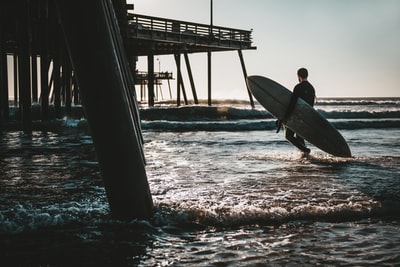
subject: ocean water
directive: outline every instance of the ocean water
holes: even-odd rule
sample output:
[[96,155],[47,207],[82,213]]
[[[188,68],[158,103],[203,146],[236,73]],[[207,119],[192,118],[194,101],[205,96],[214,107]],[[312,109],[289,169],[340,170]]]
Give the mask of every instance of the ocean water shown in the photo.
[[53,130],[35,130],[30,137],[18,131],[5,130],[0,133],[0,266],[316,266],[400,266],[400,98],[386,99],[320,99],[315,107],[342,133],[353,154],[352,158],[335,158],[309,144],[312,153],[306,157],[284,139],[284,133],[275,133],[273,118],[258,105],[255,110],[242,103],[216,103],[213,107],[195,106],[176,108],[165,106],[154,109],[145,108],[141,111],[147,174],[155,206],[154,215],[149,221],[124,222],[111,219],[92,140],[83,126],[86,121],[66,119],[57,122]]

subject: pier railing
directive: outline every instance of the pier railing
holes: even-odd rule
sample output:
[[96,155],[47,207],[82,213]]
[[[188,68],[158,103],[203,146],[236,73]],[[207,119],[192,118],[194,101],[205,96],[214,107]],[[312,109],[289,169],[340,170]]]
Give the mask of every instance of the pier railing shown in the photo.
[[252,46],[252,31],[216,26],[163,18],[134,14],[130,13],[128,16],[129,30],[128,34],[130,38],[163,42],[182,43],[190,46],[194,46],[205,48],[211,48],[217,50],[255,49]]
[[[154,80],[155,84],[161,84],[161,80],[170,80],[174,79],[173,77],[173,73],[171,72],[154,72]],[[148,73],[148,72],[141,71],[137,71],[134,75],[135,79],[135,83],[139,84],[146,83],[147,83],[149,74]]]

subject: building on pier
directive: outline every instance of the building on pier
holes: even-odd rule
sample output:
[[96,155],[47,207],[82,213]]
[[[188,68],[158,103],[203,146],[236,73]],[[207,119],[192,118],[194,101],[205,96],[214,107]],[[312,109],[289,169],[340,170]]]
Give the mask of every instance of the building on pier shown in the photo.
[[[155,101],[160,101],[164,100],[164,96],[163,94],[162,87],[163,81],[167,81],[168,85],[169,93],[169,99],[173,98],[172,97],[170,81],[174,79],[173,77],[173,73],[171,72],[154,72],[154,81],[153,79],[155,93],[154,94]],[[149,80],[149,73],[144,71],[140,71],[136,70],[134,74],[134,84],[140,86],[140,96],[137,97],[143,102],[147,100],[146,88],[147,88]]]

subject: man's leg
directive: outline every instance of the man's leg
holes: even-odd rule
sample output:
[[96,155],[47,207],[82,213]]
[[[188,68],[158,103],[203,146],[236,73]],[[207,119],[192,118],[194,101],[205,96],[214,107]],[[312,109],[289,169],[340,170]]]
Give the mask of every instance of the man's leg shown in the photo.
[[302,145],[301,146],[304,148],[302,149],[301,150],[305,153],[310,153],[310,149],[306,147],[304,139],[300,136],[296,134],[295,137],[296,138],[298,143]]
[[305,146],[304,139],[296,135],[296,138],[294,132],[287,128],[285,128],[286,132],[285,131],[285,136],[287,140],[297,147],[297,148],[306,153],[309,153],[310,151],[310,149],[309,149]]

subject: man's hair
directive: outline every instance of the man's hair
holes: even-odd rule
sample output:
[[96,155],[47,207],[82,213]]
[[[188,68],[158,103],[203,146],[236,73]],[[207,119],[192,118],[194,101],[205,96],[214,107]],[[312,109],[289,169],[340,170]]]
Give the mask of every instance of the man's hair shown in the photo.
[[306,68],[300,68],[297,73],[298,76],[302,78],[307,78],[308,76],[308,72]]

